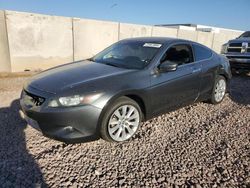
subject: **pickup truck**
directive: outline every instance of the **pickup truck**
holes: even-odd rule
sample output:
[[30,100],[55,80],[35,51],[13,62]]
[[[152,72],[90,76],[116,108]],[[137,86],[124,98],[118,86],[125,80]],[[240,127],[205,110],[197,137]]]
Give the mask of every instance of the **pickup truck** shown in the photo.
[[226,44],[222,45],[221,54],[225,55],[229,60],[231,67],[231,68],[233,72],[244,71],[250,71],[250,31],[246,31],[237,38],[229,41]]

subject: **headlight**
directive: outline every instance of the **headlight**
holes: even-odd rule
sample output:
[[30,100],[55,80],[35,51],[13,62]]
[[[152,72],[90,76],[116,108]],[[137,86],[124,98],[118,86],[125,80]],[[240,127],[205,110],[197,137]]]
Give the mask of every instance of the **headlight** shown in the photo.
[[81,102],[82,100],[83,102],[84,97],[79,95],[74,95],[76,96],[67,97],[63,97],[59,98],[59,101],[62,106],[75,106],[80,104]]
[[227,53],[228,43],[224,44],[223,43],[221,50],[221,54],[223,54]]
[[61,97],[57,99],[51,100],[48,105],[50,107],[57,107],[61,106],[65,107],[76,106],[83,104],[89,104],[98,99],[101,95],[100,93],[98,94],[94,94],[85,96],[81,95],[77,95],[65,97]]

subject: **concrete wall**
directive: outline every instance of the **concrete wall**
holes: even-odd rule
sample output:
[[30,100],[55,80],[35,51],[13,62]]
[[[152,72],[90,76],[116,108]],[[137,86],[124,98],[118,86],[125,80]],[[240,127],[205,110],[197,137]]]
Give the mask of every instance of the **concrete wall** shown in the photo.
[[213,39],[214,35],[213,33],[204,32],[198,31],[197,34],[197,42],[202,44],[210,48],[212,48],[213,43]]
[[178,31],[177,37],[181,39],[185,39],[193,41],[197,41],[197,37],[198,33],[197,31],[192,31],[180,29]]
[[158,27],[153,27],[152,30],[152,36],[159,37],[168,37],[177,38],[177,35],[178,31],[179,30],[170,28]]
[[128,38],[141,37],[151,36],[152,34],[152,26],[139,25],[123,23],[120,23],[119,28],[119,40]]
[[9,48],[7,34],[5,18],[5,14],[4,11],[0,11],[0,72],[10,72],[11,70],[10,58],[9,53]]
[[235,32],[224,29],[219,33],[213,33],[180,29],[168,28],[152,26],[113,22],[85,19],[61,17],[10,11],[0,11],[0,72],[8,71],[17,72],[27,70],[32,70],[47,69],[54,66],[78,60],[89,58],[113,43],[122,39],[136,37],[157,36],[178,38],[196,41],[214,49],[216,51],[220,53],[221,45],[231,39],[235,38],[241,34],[240,32]]
[[10,11],[6,11],[6,18],[10,51],[11,65],[13,72],[17,72],[27,70],[31,70],[46,69],[54,66],[73,61],[73,55],[72,22],[71,18],[60,17],[56,16],[48,16],[36,14],[24,13]]
[[109,22],[94,20],[82,19],[75,18],[73,19],[74,37],[74,59],[77,60],[85,59],[91,57],[105,48],[118,41],[118,34],[119,24],[115,22]]
[[219,53],[221,49],[221,46],[227,42],[232,39],[234,39],[240,35],[242,33],[240,32],[236,32],[228,31],[224,30],[219,33],[215,33],[214,35],[212,48],[217,52]]

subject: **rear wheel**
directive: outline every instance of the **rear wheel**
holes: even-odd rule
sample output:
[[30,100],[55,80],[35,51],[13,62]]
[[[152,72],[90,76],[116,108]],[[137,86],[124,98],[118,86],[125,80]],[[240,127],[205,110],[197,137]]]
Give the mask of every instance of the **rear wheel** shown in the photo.
[[213,104],[217,104],[221,102],[224,98],[226,92],[227,82],[226,84],[226,79],[222,76],[217,76],[217,79],[216,77],[215,82],[213,90],[210,101]]
[[101,127],[101,137],[106,140],[112,142],[122,142],[127,140],[134,136],[140,125],[142,117],[142,113],[140,108],[138,104],[133,100],[129,98],[125,97],[120,97],[122,98],[117,99],[107,110],[103,118],[102,124]]

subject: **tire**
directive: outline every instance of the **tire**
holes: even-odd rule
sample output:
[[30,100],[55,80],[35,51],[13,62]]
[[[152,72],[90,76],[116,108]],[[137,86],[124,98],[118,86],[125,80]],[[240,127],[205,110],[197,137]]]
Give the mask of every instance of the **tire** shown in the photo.
[[139,105],[133,100],[127,97],[121,97],[116,100],[107,108],[102,120],[100,131],[101,138],[107,141],[112,142],[123,142],[133,137],[139,128],[141,123],[142,117],[142,112]]
[[222,102],[225,96],[225,94],[227,90],[227,83],[225,77],[224,77],[220,75],[216,77],[213,89],[210,100],[210,103],[214,104],[218,104]]

